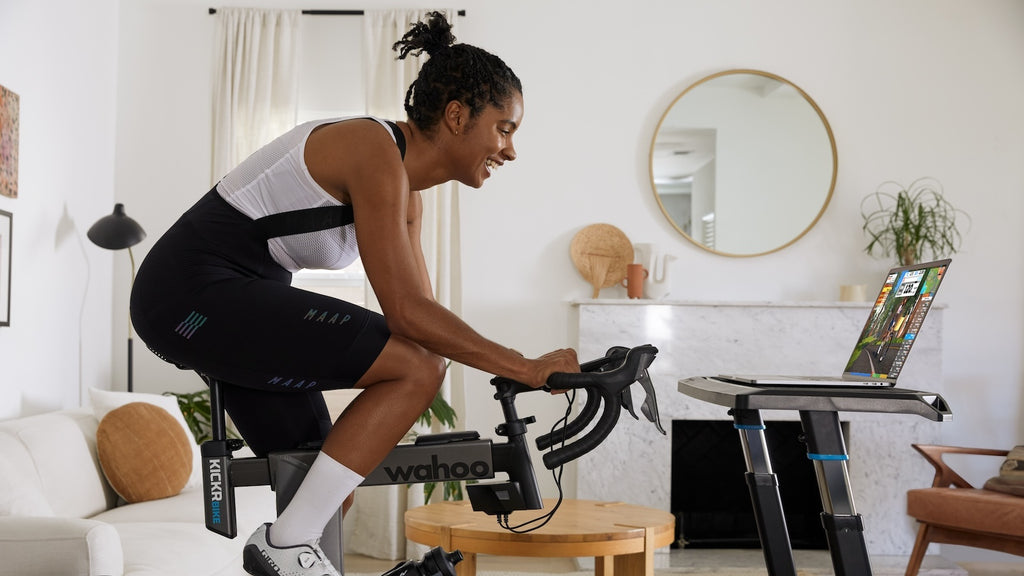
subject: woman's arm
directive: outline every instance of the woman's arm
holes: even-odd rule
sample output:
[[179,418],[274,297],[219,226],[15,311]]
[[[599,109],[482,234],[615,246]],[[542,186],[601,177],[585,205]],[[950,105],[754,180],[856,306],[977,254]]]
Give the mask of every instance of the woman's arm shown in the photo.
[[306,148],[306,162],[312,176],[330,193],[352,205],[364,268],[392,333],[409,339],[436,354],[489,373],[508,377],[532,386],[542,386],[550,373],[579,371],[575,352],[567,349],[547,354],[536,360],[527,359],[510,349],[483,337],[450,311],[437,303],[429,293],[424,294],[424,269],[422,252],[410,236],[419,226],[419,218],[409,219],[419,196],[410,193],[406,171],[394,143],[379,125],[372,121],[349,121],[323,127],[311,135]]
[[426,264],[421,242],[423,205],[421,192],[417,191],[410,191],[407,221],[408,233],[413,252],[417,256],[416,261],[425,294],[431,299],[436,299],[433,289]]

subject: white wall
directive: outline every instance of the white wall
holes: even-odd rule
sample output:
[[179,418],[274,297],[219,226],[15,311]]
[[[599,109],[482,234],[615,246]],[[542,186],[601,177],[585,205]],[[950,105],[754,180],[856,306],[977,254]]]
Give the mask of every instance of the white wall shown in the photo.
[[11,326],[0,328],[0,418],[79,405],[81,391],[90,387],[110,388],[111,346],[124,339],[112,339],[112,284],[129,281],[128,276],[113,276],[112,262],[128,256],[97,248],[84,235],[94,221],[112,211],[114,202],[116,80],[118,60],[118,3],[114,0],[102,0],[86,3],[69,0],[2,0],[0,8],[0,83],[20,96],[19,198],[0,197],[0,209],[13,213],[13,236]]
[[[519,160],[499,173],[484,191],[463,196],[466,316],[487,333],[533,354],[574,340],[568,298],[586,297],[588,289],[567,258],[568,241],[581,226],[604,220],[618,225],[635,242],[654,242],[679,257],[672,270],[674,299],[831,300],[843,283],[874,283],[891,263],[863,256],[859,200],[888,178],[906,182],[927,174],[941,179],[951,200],[971,212],[974,224],[939,296],[948,305],[944,391],[957,416],[943,427],[944,439],[956,444],[1011,446],[1024,441],[1021,352],[1024,348],[1024,301],[1014,289],[1024,278],[1024,264],[1012,255],[1024,242],[1017,220],[1024,216],[1024,132],[1024,113],[1018,105],[1024,95],[1024,4],[1014,3],[901,2],[841,3],[787,2],[639,2],[635,10],[621,11],[618,3],[589,4],[577,15],[574,3],[525,4],[512,14],[492,4],[473,6],[461,39],[495,49],[515,68],[525,82],[526,120],[518,138]],[[717,70],[743,67],[760,68],[789,78],[812,96],[828,118],[837,139],[840,172],[832,203],[815,229],[794,246],[776,254],[750,259],[731,259],[707,253],[678,238],[659,213],[646,176],[649,142],[663,109],[690,83]],[[977,290],[978,282],[994,273],[1007,291]],[[486,403],[484,387],[470,387],[472,403]]]
[[[506,60],[525,82],[526,117],[516,142],[520,159],[500,170],[482,190],[463,194],[464,317],[484,334],[532,355],[576,342],[571,299],[588,297],[589,287],[571,265],[568,247],[574,233],[591,222],[613,222],[635,242],[652,242],[678,257],[671,272],[673,298],[701,300],[835,300],[839,284],[874,283],[891,262],[863,256],[858,202],[885,180],[933,176],[941,180],[951,201],[969,211],[974,224],[939,296],[947,306],[943,392],[955,411],[954,422],[942,425],[944,440],[954,444],[1009,447],[1024,442],[1024,365],[1024,301],[1017,290],[1024,279],[1024,263],[1016,254],[1024,242],[1019,220],[1024,216],[1024,65],[1024,3],[1014,0],[969,3],[952,0],[872,0],[838,3],[786,0],[769,3],[733,0],[586,2],[523,0],[513,4],[465,0],[459,40],[486,47]],[[680,238],[659,211],[648,180],[647,157],[657,120],[680,91],[709,73],[732,68],[756,68],[779,74],[804,89],[824,111],[837,139],[839,170],[833,201],[814,230],[793,246],[768,256],[740,259],[712,255]],[[150,233],[139,254],[208,187],[210,54],[213,19],[199,0],[133,0],[120,5],[116,196]],[[138,345],[136,388],[151,392],[199,386],[199,381],[158,361]],[[498,417],[484,373],[468,371],[465,425],[488,433]],[[115,281],[113,366],[121,366],[127,290]],[[539,422],[551,423],[561,404],[539,397],[522,410],[542,409]],[[369,8],[369,1],[310,0],[303,8]],[[47,327],[66,327],[67,313],[54,315]],[[423,6],[423,2],[387,1],[373,6]],[[80,173],[54,171],[70,181],[83,182]],[[229,4],[275,6],[262,0]],[[18,207],[35,201],[27,190]],[[80,72],[63,61],[68,78]],[[981,481],[995,470],[977,468]],[[74,166],[103,171],[77,159]],[[94,130],[109,135],[109,122]],[[602,296],[623,296],[610,288]],[[39,114],[49,120],[53,106]]]

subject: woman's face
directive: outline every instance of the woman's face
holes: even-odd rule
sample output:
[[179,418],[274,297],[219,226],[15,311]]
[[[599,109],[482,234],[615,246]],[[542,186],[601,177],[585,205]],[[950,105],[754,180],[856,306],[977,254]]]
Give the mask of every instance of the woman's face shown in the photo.
[[503,107],[489,106],[456,137],[457,163],[458,174],[455,179],[469,186],[477,188],[506,162],[516,160],[516,152],[513,145],[513,136],[521,124],[523,115],[523,99],[521,94],[515,93],[507,99]]

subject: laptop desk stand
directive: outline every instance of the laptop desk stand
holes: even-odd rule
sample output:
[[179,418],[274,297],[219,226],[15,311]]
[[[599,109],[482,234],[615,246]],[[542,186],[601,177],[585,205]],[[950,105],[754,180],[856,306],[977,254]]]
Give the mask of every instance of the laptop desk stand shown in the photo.
[[806,441],[808,456],[814,463],[823,508],[822,522],[836,576],[869,576],[871,571],[864,539],[861,516],[855,511],[847,467],[848,457],[838,415],[840,411],[915,414],[937,422],[950,420],[952,414],[944,399],[938,394],[897,388],[809,388],[761,387],[737,384],[712,377],[693,377],[678,381],[680,393],[708,402],[728,407],[740,436],[748,471],[746,477],[767,569],[770,576],[795,576],[796,571],[776,476],[771,467],[760,410],[798,410]]

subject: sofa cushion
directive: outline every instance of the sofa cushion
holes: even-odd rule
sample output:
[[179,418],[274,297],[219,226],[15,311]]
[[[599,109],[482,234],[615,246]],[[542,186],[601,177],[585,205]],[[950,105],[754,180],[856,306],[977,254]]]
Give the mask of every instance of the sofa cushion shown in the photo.
[[0,556],[0,576],[24,576],[28,574],[42,574],[68,576],[80,576],[119,575],[124,574],[124,553],[118,533],[111,525],[87,519],[50,517],[52,518],[0,518],[0,548],[3,552]]
[[180,523],[143,522],[118,524],[113,525],[120,536],[124,552],[124,573],[151,576],[172,576],[212,574],[231,568],[240,569],[242,565],[241,553],[249,534],[232,539],[225,538],[207,530],[202,524]]
[[99,424],[97,432],[97,446],[100,463],[106,478],[117,493],[128,503],[134,503],[165,498],[178,494],[185,485],[191,473],[192,459],[191,449],[186,433],[166,410],[147,402],[133,402],[110,411]]
[[186,484],[187,488],[202,486],[201,471],[201,452],[192,435],[177,403],[174,397],[155,394],[110,391],[91,388],[90,397],[94,415],[97,421],[101,421],[108,412],[130,402],[147,402],[160,407],[170,413],[186,432],[192,451],[192,471]]
[[922,522],[933,524],[962,527],[969,530],[1013,535],[1019,537],[1024,537],[1024,499],[1007,494],[980,489],[950,488],[927,488],[908,490],[907,495],[907,513]]
[[109,507],[112,502],[100,468],[81,427],[74,416],[63,411],[0,422],[0,453],[11,466],[12,474],[19,476],[18,486],[32,486],[43,495],[53,515],[82,518],[91,516]]
[[37,517],[53,515],[52,509],[46,500],[38,484],[30,481],[22,474],[12,473],[15,469],[14,465],[0,454],[0,480],[0,516],[32,516]]
[[[112,524],[147,522],[175,522],[205,524],[203,490],[199,488],[189,488],[170,498],[145,502],[114,508],[96,515],[92,519]],[[246,537],[264,522],[273,521],[276,516],[276,494],[267,486],[235,487],[236,525],[240,535]]]

